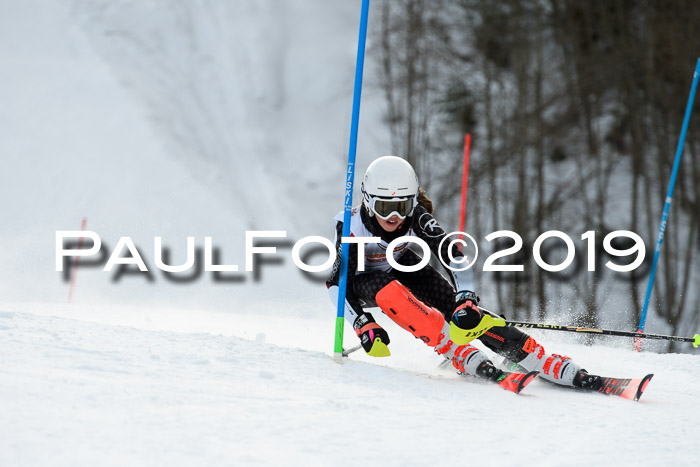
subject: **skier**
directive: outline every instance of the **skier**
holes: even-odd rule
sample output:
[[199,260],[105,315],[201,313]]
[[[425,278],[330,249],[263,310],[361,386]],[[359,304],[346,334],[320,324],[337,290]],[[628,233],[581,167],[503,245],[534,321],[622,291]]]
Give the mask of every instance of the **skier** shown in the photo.
[[[439,244],[446,234],[432,215],[432,203],[421,188],[412,166],[401,157],[385,156],[373,161],[366,170],[361,189],[363,196],[362,204],[352,209],[350,237],[379,237],[382,242],[364,244],[364,258],[358,258],[358,244],[350,244],[345,309],[345,316],[353,327],[366,353],[376,357],[388,356],[390,339],[387,331],[380,326],[365,308],[378,307],[393,321],[448,359],[460,373],[482,377],[498,382],[507,374],[495,366],[483,352],[469,342],[475,337],[493,351],[528,371],[538,371],[541,378],[560,385],[597,390],[600,386],[600,377],[589,374],[567,357],[549,353],[529,335],[514,327],[506,327],[503,319],[483,312],[478,308],[479,298],[474,292],[475,287],[472,269],[461,271],[449,270],[452,283],[429,264],[414,272],[403,272],[391,267],[386,256],[387,244],[398,237],[415,236],[425,241],[433,254],[448,258],[448,241],[444,242],[439,252]],[[337,305],[343,212],[335,216],[337,257],[327,283],[331,298]],[[422,259],[403,242],[394,249],[393,257],[402,266],[416,266]],[[453,245],[451,268],[464,268],[462,251]],[[358,259],[363,260],[364,265],[358,265]]]

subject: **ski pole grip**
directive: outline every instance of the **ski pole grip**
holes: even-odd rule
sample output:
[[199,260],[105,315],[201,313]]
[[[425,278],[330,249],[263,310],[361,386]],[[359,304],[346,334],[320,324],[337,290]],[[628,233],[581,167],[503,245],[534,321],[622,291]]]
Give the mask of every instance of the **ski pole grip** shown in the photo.
[[694,337],[693,347],[696,348],[698,348],[700,345],[700,334],[695,334]]

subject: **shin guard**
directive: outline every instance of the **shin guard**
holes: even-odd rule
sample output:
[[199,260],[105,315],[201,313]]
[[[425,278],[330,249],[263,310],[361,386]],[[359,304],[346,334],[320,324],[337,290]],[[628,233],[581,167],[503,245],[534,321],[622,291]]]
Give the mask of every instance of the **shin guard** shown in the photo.
[[394,280],[380,290],[377,294],[375,299],[377,304],[387,316],[404,329],[410,332],[416,337],[424,341],[428,346],[433,347],[437,345],[445,320],[441,312],[434,308],[427,305],[413,295],[414,294],[398,281]]

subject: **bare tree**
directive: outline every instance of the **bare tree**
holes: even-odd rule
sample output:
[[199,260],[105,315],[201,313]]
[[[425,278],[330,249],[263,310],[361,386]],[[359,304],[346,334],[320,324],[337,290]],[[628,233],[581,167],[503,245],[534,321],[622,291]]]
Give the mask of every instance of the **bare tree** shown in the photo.
[[[406,156],[416,167],[447,218],[457,217],[461,145],[464,132],[473,133],[469,217],[470,230],[479,237],[498,229],[514,230],[522,236],[526,248],[504,262],[525,264],[523,274],[481,274],[481,290],[511,317],[544,320],[548,313],[571,309],[571,319],[591,326],[615,316],[611,309],[622,310],[622,324],[633,326],[638,319],[649,270],[649,257],[644,267],[624,277],[605,269],[601,253],[602,237],[611,230],[630,230],[641,234],[651,252],[657,232],[694,65],[700,45],[700,11],[688,0],[675,2],[624,0],[582,3],[574,0],[515,0],[500,2],[473,0],[422,2],[415,0],[382,1],[381,9],[379,62],[395,152]],[[700,243],[700,105],[696,108],[686,144],[686,151],[662,253],[652,308],[675,333],[697,320],[700,272],[695,264]],[[587,230],[596,230],[598,260],[595,274],[582,270],[554,276],[533,265],[531,247],[537,235],[549,229],[563,230],[577,237]],[[608,305],[611,296],[625,297],[626,304]],[[553,243],[545,247],[554,256],[562,249]]]

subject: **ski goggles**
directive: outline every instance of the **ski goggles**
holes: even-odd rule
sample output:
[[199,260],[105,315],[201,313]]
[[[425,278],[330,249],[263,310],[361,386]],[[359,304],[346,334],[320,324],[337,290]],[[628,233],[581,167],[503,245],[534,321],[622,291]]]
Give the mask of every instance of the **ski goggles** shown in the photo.
[[395,215],[402,219],[404,219],[411,214],[417,201],[414,195],[409,197],[395,198],[388,198],[370,197],[370,207],[374,214],[384,220],[388,219]]

